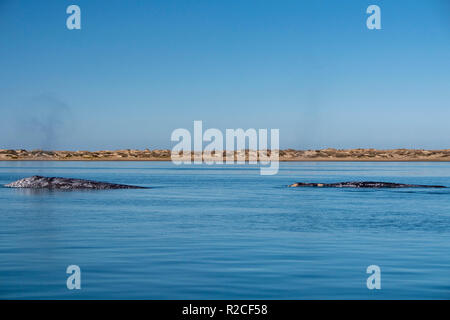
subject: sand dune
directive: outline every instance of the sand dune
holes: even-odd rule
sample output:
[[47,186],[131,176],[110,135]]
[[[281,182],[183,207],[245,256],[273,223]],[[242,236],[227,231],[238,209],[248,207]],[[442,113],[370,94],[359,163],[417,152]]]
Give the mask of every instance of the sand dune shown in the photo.
[[[436,150],[400,149],[381,150],[373,149],[343,149],[341,150],[329,148],[318,150],[300,150],[288,149],[279,151],[279,157],[280,161],[450,161],[450,149]],[[135,150],[131,149],[120,150],[88,151],[56,151],[34,150],[29,151],[22,149],[15,150],[5,149],[0,149],[0,160],[18,161],[23,160],[43,160],[72,161],[77,160],[100,161],[171,161],[171,151],[167,149],[160,150],[156,149]],[[245,155],[247,160],[250,154],[255,153],[255,151],[242,150],[238,152],[234,152],[236,158],[237,154]],[[211,158],[204,156],[205,160]]]

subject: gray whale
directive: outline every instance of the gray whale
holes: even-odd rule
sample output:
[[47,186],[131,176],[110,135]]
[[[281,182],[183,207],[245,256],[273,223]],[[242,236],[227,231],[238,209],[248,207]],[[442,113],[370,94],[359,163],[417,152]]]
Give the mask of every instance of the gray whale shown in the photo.
[[82,189],[95,189],[99,190],[114,189],[147,189],[144,187],[134,186],[128,185],[100,182],[88,180],[67,178],[55,177],[32,176],[27,178],[21,179],[6,185],[4,187],[17,188],[49,189],[73,190]]
[[324,187],[345,188],[446,188],[445,186],[435,185],[424,185],[406,184],[383,182],[379,182],[364,181],[360,182],[350,182],[328,183],[302,183],[300,182],[289,185],[288,187]]

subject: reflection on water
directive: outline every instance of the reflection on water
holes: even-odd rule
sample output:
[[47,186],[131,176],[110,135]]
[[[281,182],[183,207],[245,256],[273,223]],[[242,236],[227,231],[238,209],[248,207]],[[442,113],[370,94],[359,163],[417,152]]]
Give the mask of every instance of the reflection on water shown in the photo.
[[32,196],[36,196],[45,195],[51,194],[55,192],[64,192],[60,190],[47,189],[37,188],[7,188],[14,190],[13,192],[24,195]]

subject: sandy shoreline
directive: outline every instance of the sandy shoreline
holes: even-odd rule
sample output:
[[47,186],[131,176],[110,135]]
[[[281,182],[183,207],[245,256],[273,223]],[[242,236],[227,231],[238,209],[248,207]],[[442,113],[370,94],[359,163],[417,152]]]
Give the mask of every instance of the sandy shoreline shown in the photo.
[[[300,150],[288,149],[279,151],[279,162],[303,162],[307,161],[318,162],[330,161],[339,162],[446,162],[450,161],[450,149],[433,150],[403,149],[377,150],[379,149],[335,149],[330,148],[318,150]],[[55,151],[14,149],[0,149],[0,161],[171,161],[171,151],[167,149],[149,150],[150,149],[141,150],[127,149],[123,150],[85,151]],[[238,152],[233,152],[236,160],[238,155],[244,156],[248,161],[249,155],[258,154],[254,151],[243,150]],[[212,158],[204,156],[204,160],[212,160]],[[225,151],[222,158],[225,160]],[[191,157],[195,155],[192,152]]]

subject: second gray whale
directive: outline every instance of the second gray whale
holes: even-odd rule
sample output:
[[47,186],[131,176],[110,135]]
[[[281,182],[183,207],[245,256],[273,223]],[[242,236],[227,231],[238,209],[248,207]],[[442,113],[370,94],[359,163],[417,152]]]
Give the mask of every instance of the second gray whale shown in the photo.
[[57,177],[53,177],[34,176],[22,179],[21,179],[6,185],[4,187],[17,188],[47,189],[71,190],[90,189],[100,190],[117,189],[148,189],[144,187],[128,185],[94,181],[90,180],[67,178]]
[[325,183],[306,183],[298,182],[290,185],[287,187],[323,187],[344,188],[446,188],[445,186],[435,185],[425,185],[407,184],[384,182],[362,181],[354,181],[352,182]]

